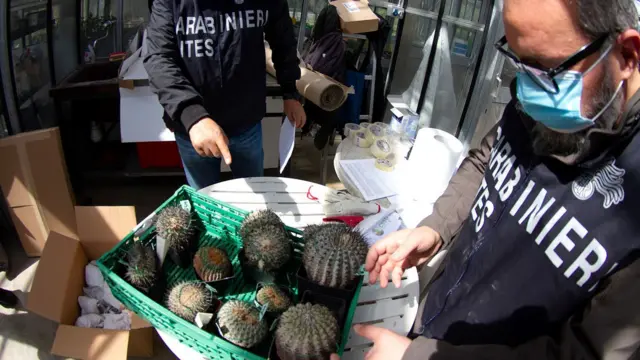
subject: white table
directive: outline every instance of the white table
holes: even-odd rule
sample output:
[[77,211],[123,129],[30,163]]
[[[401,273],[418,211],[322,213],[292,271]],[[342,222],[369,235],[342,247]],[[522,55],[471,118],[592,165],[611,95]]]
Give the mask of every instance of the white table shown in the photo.
[[[307,196],[309,188],[331,190],[321,185],[297,179],[260,177],[256,178],[238,179],[222,182],[200,190],[204,194],[249,211],[268,208],[276,212],[286,225],[301,229],[308,225],[321,223],[324,216],[320,201],[309,200]],[[417,269],[413,268],[404,273],[401,288],[389,287],[382,289],[377,285],[371,286],[365,278],[358,302],[364,304],[358,306],[354,315],[353,324],[364,323],[374,323],[378,326],[392,330],[405,336],[410,331],[417,313],[419,290]],[[370,347],[369,341],[355,334],[352,329],[342,359],[347,360],[363,359],[365,353]],[[180,343],[168,334],[158,331],[165,343],[177,357],[183,360],[191,360],[204,359],[200,354]]]

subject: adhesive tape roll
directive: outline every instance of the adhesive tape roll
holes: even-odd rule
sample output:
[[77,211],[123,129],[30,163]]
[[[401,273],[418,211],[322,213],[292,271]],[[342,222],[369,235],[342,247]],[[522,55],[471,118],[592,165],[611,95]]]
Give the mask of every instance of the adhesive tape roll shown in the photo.
[[364,132],[362,131],[355,131],[357,132],[353,132],[353,140],[355,145],[362,148],[366,148],[371,146],[371,143],[367,138]]
[[389,160],[385,159],[377,159],[375,163],[375,167],[381,171],[390,172],[394,170],[394,166]]
[[376,125],[378,126],[384,130],[387,131],[389,127],[389,125],[382,122],[376,122],[372,125]]
[[360,128],[366,129],[372,124],[367,122],[363,122],[359,124],[362,127]]
[[395,165],[397,162],[397,158],[395,153],[391,153],[387,155],[385,159],[391,163],[393,165]]
[[349,137],[351,132],[353,131],[357,131],[362,129],[360,125],[352,123],[347,123],[344,128],[344,133],[345,137]]
[[366,133],[368,140],[372,143],[377,140],[382,139],[383,139],[386,133],[382,128],[376,125],[371,125],[366,129]]
[[391,147],[388,141],[384,139],[379,139],[374,141],[370,148],[371,153],[377,158],[380,159],[384,159],[391,154]]

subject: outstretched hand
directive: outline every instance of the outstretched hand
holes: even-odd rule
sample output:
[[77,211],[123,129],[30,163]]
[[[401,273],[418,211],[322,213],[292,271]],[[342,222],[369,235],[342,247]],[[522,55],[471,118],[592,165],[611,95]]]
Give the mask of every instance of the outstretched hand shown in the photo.
[[377,242],[370,248],[366,258],[365,268],[369,273],[369,281],[372,285],[379,279],[381,287],[386,287],[390,279],[389,274],[391,274],[391,279],[396,287],[400,287],[402,275],[406,269],[423,264],[439,251],[442,242],[440,236],[436,231],[428,227],[424,226],[413,229],[406,229],[395,232]]
[[[366,353],[365,358],[367,360],[401,360],[411,343],[409,338],[399,335],[389,330],[371,325],[354,325],[354,329],[357,334],[370,340],[373,342],[373,347]],[[340,360],[340,357],[336,354],[332,354],[329,360]]]

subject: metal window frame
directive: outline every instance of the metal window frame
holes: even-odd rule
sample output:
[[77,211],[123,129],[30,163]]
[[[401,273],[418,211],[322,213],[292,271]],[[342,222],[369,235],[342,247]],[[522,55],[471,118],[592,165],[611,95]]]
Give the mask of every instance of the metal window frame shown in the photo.
[[10,2],[6,0],[0,8],[0,24],[5,23],[4,31],[0,29],[0,35],[4,32],[4,36],[0,36],[0,77],[2,80],[2,84],[6,109],[8,116],[8,126],[10,126],[13,134],[21,133],[20,116],[16,102],[17,94],[16,96],[15,78],[13,71],[13,61],[10,47],[11,41],[9,41],[11,32],[10,21]]

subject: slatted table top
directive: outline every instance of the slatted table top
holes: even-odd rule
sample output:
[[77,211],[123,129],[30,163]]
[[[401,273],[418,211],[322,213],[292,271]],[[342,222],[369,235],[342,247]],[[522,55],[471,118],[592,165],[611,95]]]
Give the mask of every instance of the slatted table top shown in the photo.
[[[260,177],[257,178],[236,179],[219,183],[200,190],[204,194],[225,202],[247,211],[269,208],[278,214],[286,225],[301,229],[308,225],[321,223],[324,216],[322,205],[318,200],[312,200],[307,195],[312,188],[315,195],[321,189],[328,192],[333,190],[318,184],[297,179]],[[359,304],[354,315],[353,324],[364,323],[373,323],[404,335],[409,332],[417,313],[419,289],[417,270],[413,268],[405,272],[401,289],[390,285],[385,290],[376,285],[369,285],[366,278],[358,300]],[[365,353],[371,346],[366,339],[360,337],[352,331],[342,359],[347,360],[363,359]],[[165,342],[179,359],[203,359],[196,352],[179,343],[169,335],[159,332]]]

